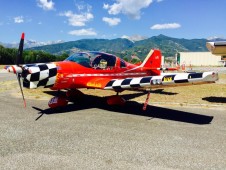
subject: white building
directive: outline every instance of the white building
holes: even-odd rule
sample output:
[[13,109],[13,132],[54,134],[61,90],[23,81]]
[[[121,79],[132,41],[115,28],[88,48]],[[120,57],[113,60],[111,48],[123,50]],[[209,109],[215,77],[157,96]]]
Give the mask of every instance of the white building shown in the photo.
[[214,55],[210,52],[179,52],[177,55],[177,61],[179,65],[185,64],[185,66],[222,66],[222,62],[220,62],[221,60],[221,56],[218,56]]

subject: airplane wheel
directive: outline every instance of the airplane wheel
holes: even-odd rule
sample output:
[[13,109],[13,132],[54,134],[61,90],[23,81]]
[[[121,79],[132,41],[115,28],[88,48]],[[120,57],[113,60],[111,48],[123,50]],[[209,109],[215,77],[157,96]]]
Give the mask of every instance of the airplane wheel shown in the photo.
[[52,108],[62,107],[67,105],[68,103],[68,102],[67,98],[62,96],[63,97],[56,97],[58,96],[54,97],[51,99],[50,100],[48,103],[49,107]]
[[125,105],[126,101],[125,99],[117,95],[113,96],[108,97],[107,102],[108,105],[118,105],[122,106]]

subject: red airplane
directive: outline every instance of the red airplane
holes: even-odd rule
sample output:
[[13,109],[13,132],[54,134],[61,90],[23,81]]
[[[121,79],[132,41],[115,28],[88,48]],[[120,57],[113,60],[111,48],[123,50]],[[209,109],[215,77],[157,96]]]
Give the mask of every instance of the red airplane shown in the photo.
[[[80,52],[72,55],[63,61],[47,63],[40,63],[20,65],[21,58],[22,58],[24,39],[24,32],[22,34],[17,56],[16,65],[6,66],[5,69],[16,74],[20,87],[25,107],[26,105],[20,79],[23,78],[23,87],[31,89],[40,87],[49,88],[52,90],[65,90],[67,91],[65,96],[56,96],[51,99],[48,104],[50,108],[55,108],[61,106],[66,106],[69,100],[75,96],[80,94],[79,88],[85,88],[109,90],[114,90],[118,95],[108,97],[107,102],[110,105],[123,105],[125,101],[118,93],[128,89],[136,90],[143,89],[149,89],[153,87],[169,86],[203,83],[215,82],[218,78],[218,74],[214,72],[193,73],[162,73],[161,70],[175,70],[175,68],[161,68],[161,53],[159,49],[151,50],[145,59],[140,65],[136,65],[129,63],[114,55],[101,52]],[[145,110],[150,96],[150,92],[148,92],[147,98],[143,108]]]

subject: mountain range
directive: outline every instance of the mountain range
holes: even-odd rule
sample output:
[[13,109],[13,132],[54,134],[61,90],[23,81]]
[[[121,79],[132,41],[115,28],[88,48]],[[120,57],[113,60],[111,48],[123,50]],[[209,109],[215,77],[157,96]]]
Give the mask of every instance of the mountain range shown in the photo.
[[123,58],[125,57],[130,58],[131,55],[136,55],[143,59],[152,48],[156,48],[161,50],[162,54],[167,57],[171,56],[175,56],[176,52],[197,52],[208,51],[206,47],[206,42],[212,40],[208,39],[185,39],[183,38],[181,39],[169,37],[161,34],[160,35],[147,38],[136,41],[130,39],[126,37],[122,38],[112,39],[111,40],[107,39],[83,39],[75,41],[65,42],[60,41],[58,42],[51,42],[47,45],[37,44],[40,46],[35,47],[35,43],[29,42],[31,46],[32,43],[33,47],[30,46],[25,44],[28,50],[39,50],[47,52],[53,54],[60,54],[65,53],[69,54],[80,51],[101,51],[111,53]]
[[[54,41],[40,42],[33,40],[25,40],[24,44],[24,48],[29,48],[41,46],[49,45],[61,43],[65,42],[61,40]],[[19,42],[11,43],[6,43],[0,42],[0,46],[1,45],[7,48],[18,48],[19,44]]]

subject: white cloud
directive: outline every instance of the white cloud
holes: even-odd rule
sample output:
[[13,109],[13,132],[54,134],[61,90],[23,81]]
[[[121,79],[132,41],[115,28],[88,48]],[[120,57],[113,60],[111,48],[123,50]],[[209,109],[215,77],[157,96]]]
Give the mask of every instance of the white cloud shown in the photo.
[[24,20],[23,16],[16,16],[18,17],[14,17],[14,22],[17,23],[23,23],[24,21]]
[[140,19],[141,11],[141,9],[146,8],[151,4],[153,0],[116,0],[116,3],[112,4],[114,5],[104,4],[103,8],[108,10],[108,13],[114,15],[116,15],[122,13],[130,17],[131,18],[136,19]]
[[162,2],[164,0],[155,0],[158,2]]
[[77,36],[95,36],[98,34],[91,28],[89,29],[83,29],[70,31],[69,34]]
[[180,24],[176,23],[169,23],[165,24],[156,24],[149,28],[154,30],[165,29],[174,29],[179,28],[182,26]]
[[109,4],[105,4],[104,2],[103,8],[105,9],[109,9]]
[[115,3],[107,8],[109,9],[108,12],[109,14],[116,15],[122,12],[123,8],[123,5],[119,3],[117,3],[119,4]]
[[93,14],[89,12],[81,14],[75,14],[71,11],[67,11],[63,13],[60,13],[60,16],[64,16],[68,17],[68,21],[69,25],[76,26],[84,26],[86,25],[86,21],[87,22],[94,18]]
[[77,7],[78,11],[80,11],[84,10],[85,6],[84,8],[84,5],[78,4],[76,4],[76,9]]
[[76,0],[76,4],[75,5],[78,11],[80,12],[85,11],[90,12],[92,8],[92,6],[88,4],[87,5],[84,1],[78,2]]
[[119,18],[113,18],[103,17],[102,20],[107,23],[111,26],[115,26],[119,24],[121,21],[121,19]]
[[37,5],[43,9],[46,10],[53,10],[54,8],[54,2],[51,0],[37,0],[38,5],[37,3]]

